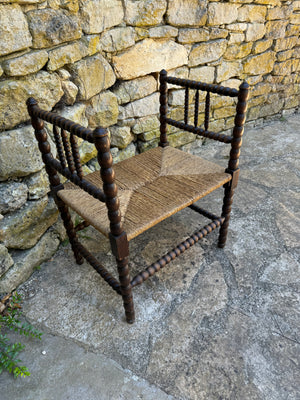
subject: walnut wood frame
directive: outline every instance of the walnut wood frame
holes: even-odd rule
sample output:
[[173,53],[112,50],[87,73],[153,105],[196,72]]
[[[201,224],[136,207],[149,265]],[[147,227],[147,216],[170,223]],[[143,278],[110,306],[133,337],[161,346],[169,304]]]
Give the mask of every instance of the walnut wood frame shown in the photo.
[[[40,109],[35,99],[31,98],[27,99],[27,107],[50,182],[50,189],[60,213],[77,263],[82,265],[84,257],[90,264],[111,287],[117,293],[122,296],[127,323],[134,323],[135,317],[132,293],[132,288],[142,283],[161,269],[190,247],[215,229],[221,227],[219,237],[218,247],[224,247],[226,240],[234,191],[237,185],[239,172],[239,157],[247,105],[248,85],[245,81],[238,90],[168,76],[166,71],[162,70],[160,74],[160,137],[159,146],[164,147],[168,146],[167,135],[167,125],[171,125],[196,134],[226,143],[231,144],[230,159],[226,172],[232,174],[232,179],[224,185],[225,191],[221,218],[193,204],[188,207],[208,218],[211,222],[199,230],[151,265],[131,279],[128,263],[129,251],[129,242],[122,226],[117,187],[110,148],[110,143],[107,130],[102,128],[91,130],[53,113]],[[60,181],[58,172],[95,198],[106,204],[110,226],[110,232],[109,236],[112,252],[116,259],[119,280],[112,276],[104,267],[78,240],[77,232],[90,224],[85,221],[74,227],[67,205],[57,196],[57,192],[65,187]],[[208,131],[210,102],[210,93],[216,93],[226,96],[238,98],[233,136],[228,136]],[[95,144],[98,154],[98,160],[101,168],[100,173],[103,184],[103,191],[84,179],[79,154],[76,137],[81,138]],[[176,121],[167,117],[168,109],[168,82],[185,88],[184,122]],[[51,153],[46,131],[44,127],[44,121],[53,124],[53,133],[57,149],[58,159],[54,158]],[[198,126],[199,90],[206,91],[204,129]],[[194,124],[188,125],[189,89],[196,89],[195,101]],[[70,133],[69,141],[66,131]]]

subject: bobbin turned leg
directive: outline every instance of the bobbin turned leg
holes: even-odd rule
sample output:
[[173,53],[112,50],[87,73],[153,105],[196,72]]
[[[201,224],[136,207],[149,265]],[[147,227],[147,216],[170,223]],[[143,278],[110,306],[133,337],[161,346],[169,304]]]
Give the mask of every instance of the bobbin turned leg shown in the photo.
[[[51,150],[49,142],[47,140],[47,134],[44,128],[44,121],[34,116],[31,117],[31,122],[35,132],[35,136],[39,144],[39,148],[42,154],[42,158],[46,168],[46,171],[48,175],[50,184],[50,188],[54,198],[56,204],[60,212],[65,228],[67,232],[74,255],[77,263],[82,264],[84,260],[79,251],[77,247],[78,239],[67,207],[62,200],[57,197],[57,192],[63,188],[56,170],[51,166],[47,164],[47,160]],[[27,102],[28,109],[30,115],[34,115],[32,111],[37,104],[36,100],[30,98]]]
[[115,183],[115,178],[114,171],[112,167],[112,158],[110,150],[110,144],[107,131],[104,129],[96,128],[93,133],[95,143],[98,153],[98,161],[101,167],[100,172],[103,184],[103,190],[106,196],[106,204],[108,212],[108,216],[110,223],[110,240],[112,252],[116,258],[120,283],[120,289],[123,301],[127,323],[133,323],[135,318],[131,283],[128,264],[129,249],[129,245],[126,234],[122,227],[121,220],[121,216],[119,208],[119,200],[117,196],[117,186]]
[[230,218],[231,208],[233,200],[234,191],[235,190],[231,188],[230,182],[228,182],[230,183],[225,185],[225,190],[223,202],[222,215],[225,219],[225,220],[221,226],[219,234],[218,246],[219,248],[223,248],[225,246],[227,238],[228,229]]
[[57,206],[59,210],[67,234],[76,260],[76,263],[80,265],[84,263],[84,259],[80,253],[77,245],[78,241],[78,239],[68,208],[63,201],[54,194],[54,199]]

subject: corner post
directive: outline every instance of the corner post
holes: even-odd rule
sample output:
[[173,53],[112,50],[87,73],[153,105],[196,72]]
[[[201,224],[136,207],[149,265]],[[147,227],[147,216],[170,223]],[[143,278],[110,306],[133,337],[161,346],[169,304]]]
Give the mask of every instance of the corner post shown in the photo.
[[163,69],[160,73],[160,79],[159,77],[160,85],[160,137],[159,146],[161,147],[165,147],[169,145],[167,138],[167,130],[166,117],[168,109],[168,91],[166,79],[167,75],[167,71]]
[[78,249],[77,242],[78,244],[78,239],[68,208],[62,200],[57,196],[57,192],[63,188],[56,170],[47,163],[47,159],[50,155],[52,158],[50,145],[47,139],[47,134],[44,128],[44,123],[42,119],[38,118],[35,111],[38,105],[37,101],[33,98],[29,98],[27,101],[28,112],[31,117],[31,121],[39,147],[45,167],[49,179],[51,192],[60,213],[75,257],[77,264],[82,264],[84,260]]
[[239,164],[240,148],[242,144],[242,138],[244,130],[244,124],[246,119],[247,103],[249,90],[249,86],[247,82],[243,82],[239,87],[238,100],[236,108],[235,125],[233,129],[233,139],[231,143],[230,159],[229,160],[228,167],[225,172],[232,174],[232,180],[224,185],[225,190],[224,195],[222,212],[222,216],[225,220],[220,229],[218,247],[222,248],[225,246],[226,242],[230,217],[232,202],[233,204],[233,197],[236,186],[237,187],[239,175]]
[[112,167],[113,161],[110,149],[110,142],[107,130],[103,128],[96,128],[93,132],[93,136],[96,148],[98,152],[98,161],[101,168],[100,173],[103,184],[103,190],[106,196],[106,204],[108,212],[108,216],[110,223],[110,232],[109,236],[111,245],[112,252],[116,258],[120,283],[120,288],[123,300],[126,318],[127,323],[133,323],[135,319],[132,291],[128,262],[129,250],[129,245],[126,233],[122,228],[121,215],[119,208],[119,200],[117,194],[118,189],[115,183],[115,174]]

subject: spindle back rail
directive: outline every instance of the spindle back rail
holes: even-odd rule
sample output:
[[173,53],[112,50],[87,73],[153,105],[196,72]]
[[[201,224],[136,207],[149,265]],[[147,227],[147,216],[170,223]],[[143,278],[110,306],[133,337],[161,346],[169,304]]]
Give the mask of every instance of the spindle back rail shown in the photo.
[[[49,179],[51,191],[62,218],[77,263],[82,265],[84,257],[112,288],[115,292],[122,296],[127,323],[133,323],[135,319],[132,289],[146,280],[168,264],[186,250],[215,229],[221,226],[218,247],[225,247],[233,194],[238,180],[238,162],[246,110],[248,93],[248,85],[244,82],[238,90],[215,85],[167,76],[166,71],[162,70],[160,74],[160,139],[158,147],[119,163],[113,166],[108,131],[100,127],[93,130],[84,127],[55,113],[40,109],[35,99],[31,98],[27,100],[28,110]],[[129,249],[129,241],[150,227],[187,206],[212,221],[200,229],[131,279],[128,263]],[[225,171],[217,165],[168,146],[167,135],[167,124],[212,139],[231,144],[231,149],[228,167]],[[119,280],[115,278],[79,241],[77,232],[91,224],[109,238],[112,252],[116,259]],[[209,131],[210,93],[238,98],[232,137]],[[77,137],[94,144],[97,150],[100,172],[95,172],[84,176],[80,159]],[[168,83],[185,88],[184,115],[183,121],[177,121],[168,117]],[[225,189],[222,213],[219,217],[193,203],[222,185]],[[53,125],[53,134],[57,150],[57,158],[53,158],[44,125],[44,121]],[[203,129],[198,126],[199,104],[199,91],[206,91]],[[193,124],[189,124],[189,109],[190,89],[195,89]],[[83,222],[75,227],[70,216],[69,207],[73,209],[83,218]],[[141,215],[135,216],[130,208],[133,198],[137,201],[134,211],[144,206],[140,211]],[[175,173],[182,165],[182,171],[178,170],[178,182],[174,185]],[[70,181],[62,185],[59,173]],[[130,173],[138,168],[140,173],[136,183],[137,175]],[[175,188],[184,187],[177,197]],[[167,172],[171,168],[172,174],[170,181]],[[150,188],[155,188],[154,192],[149,195]],[[118,186],[122,189],[118,194]],[[130,204],[125,198],[130,198]],[[189,182],[185,188],[185,181]]]

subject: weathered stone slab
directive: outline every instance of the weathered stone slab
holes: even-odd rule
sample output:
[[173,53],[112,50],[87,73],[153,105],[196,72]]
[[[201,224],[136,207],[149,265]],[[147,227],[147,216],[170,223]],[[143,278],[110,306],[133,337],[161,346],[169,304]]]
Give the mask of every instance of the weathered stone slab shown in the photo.
[[119,55],[113,57],[112,61],[118,78],[126,80],[142,76],[159,71],[164,68],[168,70],[174,68],[187,64],[187,51],[184,46],[178,44],[171,40],[167,41],[156,41],[152,39],[144,39],[129,50]]
[[[8,250],[4,245],[0,244],[0,278],[14,263],[14,262],[11,256],[8,251]],[[5,292],[7,291],[2,291]]]
[[34,174],[29,177],[24,179],[24,184],[26,184],[28,192],[28,196],[29,200],[37,200],[43,197],[50,191],[49,184],[48,176],[45,170],[45,169],[41,170],[41,171]]
[[209,31],[205,29],[187,28],[183,28],[179,30],[178,38],[178,42],[183,44],[201,42],[209,40],[210,36]]
[[48,198],[46,195],[42,200],[27,202],[23,208],[13,213],[6,215],[0,223],[0,240],[7,248],[26,249],[33,247],[44,233],[57,219],[58,212],[53,200],[48,202]]
[[221,40],[214,41],[201,43],[197,45],[193,46],[189,58],[189,66],[191,67],[210,62],[218,60],[222,56],[226,50],[227,45],[226,40],[221,39]]
[[167,0],[125,0],[125,20],[129,25],[138,26],[149,26],[158,24],[162,22],[162,18],[166,10],[167,4]]
[[78,17],[75,15],[63,10],[55,10],[49,8],[45,9],[28,11],[27,15],[29,27],[33,40],[32,48],[43,48],[53,46],[65,42],[77,39],[81,37],[81,29]]
[[214,3],[209,3],[208,8],[208,25],[216,25],[229,24],[237,20],[238,14],[238,6],[235,4],[226,3],[212,2]]
[[268,73],[272,71],[275,61],[276,57],[276,53],[272,51],[268,51],[264,53],[254,56],[248,58],[244,65],[244,71],[246,74],[255,75]]
[[106,29],[120,24],[123,19],[123,8],[121,0],[80,0],[80,17],[83,31],[88,34],[95,33],[101,33]]
[[214,82],[215,72],[215,67],[209,66],[204,66],[202,67],[191,68],[190,70],[189,79],[195,80],[198,81],[202,81],[208,83],[212,83]]
[[135,36],[136,36],[134,28],[130,27],[123,27],[111,29],[107,31],[101,35],[101,47],[103,51],[110,52],[114,52],[123,50],[134,45],[135,43]]
[[24,282],[31,276],[34,271],[36,267],[40,266],[40,264],[49,259],[56,251],[58,247],[60,242],[56,234],[52,232],[47,232],[38,242],[34,247],[28,250],[15,252],[13,256],[14,256],[14,264],[8,271],[0,280],[0,293],[10,292],[17,288],[20,284]]
[[187,1],[177,0],[173,0],[168,2],[167,17],[167,21],[170,25],[179,26],[202,26],[206,23],[207,17],[207,9],[206,11],[207,4],[207,0],[191,0]]
[[37,142],[34,136],[33,129],[30,125],[26,127],[1,133],[0,138],[0,180],[5,180],[11,177],[16,177],[25,176],[38,171],[42,169],[43,164]]
[[48,59],[48,53],[44,50],[39,51],[31,52],[22,56],[4,61],[2,66],[6,75],[11,76],[22,76],[33,73],[37,72],[47,63]]
[[264,37],[264,36],[266,32],[266,28],[264,24],[262,23],[251,23],[253,24],[249,24],[246,33],[246,42],[254,42]]
[[157,90],[157,83],[156,79],[152,76],[143,77],[119,83],[115,85],[112,91],[117,96],[119,104],[129,103],[130,102],[147,96],[151,94]]
[[237,60],[245,57],[251,53],[252,45],[253,45],[251,42],[249,43],[235,44],[228,46],[224,54],[224,58],[230,60]]
[[81,60],[70,66],[69,68],[73,78],[74,82],[79,89],[78,100],[87,100],[99,93],[103,90],[108,88],[112,86],[115,82],[116,78],[112,68],[108,62],[104,57],[97,53],[97,55]]
[[118,103],[116,95],[109,91],[105,91],[96,96],[91,99],[91,105],[87,107],[86,111],[86,115],[88,119],[88,125],[93,128],[99,126],[103,127],[107,127],[116,124],[118,117],[119,112],[118,107]]
[[242,64],[239,62],[229,62],[223,61],[220,66],[217,67],[217,83],[227,80],[230,78],[234,77],[239,76],[242,70]]
[[280,21],[275,20],[277,21],[268,21],[265,26],[266,26],[266,38],[270,38],[275,39],[284,38],[285,36],[285,32],[288,21],[284,21],[278,20]]
[[[37,99],[41,108],[50,109],[58,102],[63,94],[60,80],[57,74],[50,74],[45,71],[41,71],[36,74],[16,80],[7,80],[0,82],[0,129],[10,129],[22,122],[27,121],[29,117],[27,112],[26,101],[28,97],[32,96]],[[18,112],[16,112],[16,105],[18,105]]]
[[257,42],[253,44],[253,48],[252,50],[254,54],[262,53],[267,50],[272,46],[273,42],[273,40],[271,39],[265,39],[263,40],[257,41]]
[[78,88],[73,82],[69,81],[62,81],[62,88],[64,92],[63,100],[66,105],[72,105],[75,103],[78,92]]
[[111,136],[111,145],[119,148],[122,149],[126,148],[132,141],[134,138],[132,134],[131,135],[130,127],[124,126],[125,127],[117,126],[113,126],[110,128]]
[[25,16],[22,11],[21,7],[18,5],[10,5],[12,4],[2,5],[0,3],[0,54],[3,55],[7,54],[30,47],[32,43],[32,39],[29,31],[27,21]]
[[1,183],[0,188],[0,213],[3,214],[19,209],[26,202],[28,193],[28,188],[24,183],[14,182],[8,182],[6,183]]
[[239,21],[250,22],[259,22],[264,23],[265,21],[267,11],[267,7],[263,6],[250,4],[245,4],[247,5],[244,5],[238,9],[238,19]]
[[130,103],[123,107],[120,107],[120,112],[119,119],[126,119],[134,117],[144,117],[150,115],[159,114],[159,93],[154,93],[154,94]]
[[155,116],[147,116],[139,119],[137,121],[133,127],[132,128],[132,132],[135,134],[140,134],[145,132],[149,132],[158,129],[160,125],[159,119]]
[[179,147],[187,144],[192,142],[196,139],[196,135],[191,132],[181,131],[168,135],[168,141],[171,147]]
[[62,67],[66,64],[71,64],[76,62],[87,56],[93,55],[100,51],[100,42],[99,37],[94,35],[86,36],[79,41],[74,43],[61,46],[49,51],[49,61],[46,68],[50,71],[56,70]]
[[165,38],[176,37],[178,34],[178,29],[174,27],[170,26],[157,26],[159,27],[154,27],[149,29],[149,37],[152,38]]

